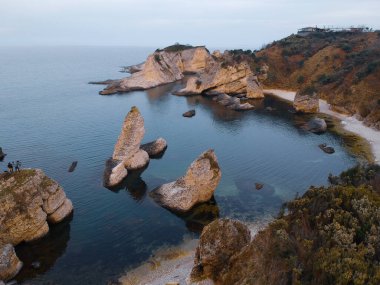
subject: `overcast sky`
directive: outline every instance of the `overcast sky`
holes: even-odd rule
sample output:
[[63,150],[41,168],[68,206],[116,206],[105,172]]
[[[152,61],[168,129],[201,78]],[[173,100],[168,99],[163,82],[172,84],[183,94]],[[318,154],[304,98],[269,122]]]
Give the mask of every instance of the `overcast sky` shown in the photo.
[[213,47],[238,47],[255,49],[266,43],[279,39],[296,32],[298,28],[306,26],[325,25],[345,26],[364,25],[380,30],[380,0],[233,0],[86,0],[0,0],[0,45],[116,45],[162,47],[176,42]]

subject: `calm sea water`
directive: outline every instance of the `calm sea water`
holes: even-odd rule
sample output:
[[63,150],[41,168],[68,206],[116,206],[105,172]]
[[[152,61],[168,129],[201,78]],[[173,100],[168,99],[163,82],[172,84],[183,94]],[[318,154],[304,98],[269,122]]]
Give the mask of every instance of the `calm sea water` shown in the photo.
[[[237,218],[248,221],[260,221],[276,214],[284,201],[304,192],[309,185],[324,185],[329,173],[336,174],[357,162],[342,148],[341,139],[331,134],[317,135],[303,131],[297,126],[305,119],[288,112],[286,104],[273,98],[254,102],[258,109],[243,113],[230,111],[203,97],[178,97],[170,94],[175,89],[180,88],[181,82],[141,92],[109,96],[97,95],[102,86],[90,84],[86,82],[126,76],[118,72],[119,66],[142,62],[153,49],[114,47],[35,47],[31,48],[0,48],[0,145],[8,155],[0,167],[5,170],[7,161],[22,160],[24,167],[40,168],[62,185],[75,206],[75,211],[72,220],[53,227],[49,236],[38,242],[17,247],[18,256],[26,263],[17,280],[31,284],[104,284],[147,259],[154,250],[164,245],[179,244],[185,235],[198,235],[202,225],[218,216]],[[105,160],[111,155],[125,116],[132,106],[138,106],[145,120],[146,133],[144,143],[162,136],[167,140],[169,146],[163,158],[151,161],[148,168],[141,175],[137,172],[115,193],[101,186]],[[148,193],[157,186],[183,175],[190,163],[202,152],[210,148],[214,148],[224,174],[215,194],[215,201],[186,216],[177,216],[158,206],[149,198]],[[327,155],[318,148],[319,143],[327,143],[335,148],[336,154]],[[190,108],[197,111],[196,116],[190,119],[180,116]],[[74,159],[79,162],[75,172],[68,174],[67,170]],[[263,183],[264,187],[260,192],[253,189],[256,182]],[[30,263],[40,261],[41,267],[34,270]],[[271,112],[265,110],[266,105],[277,109]]]

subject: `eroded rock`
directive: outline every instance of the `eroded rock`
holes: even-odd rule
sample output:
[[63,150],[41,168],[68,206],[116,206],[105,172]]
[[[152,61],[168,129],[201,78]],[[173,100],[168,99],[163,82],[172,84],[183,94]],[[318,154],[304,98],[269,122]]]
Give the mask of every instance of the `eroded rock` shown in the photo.
[[248,227],[238,221],[227,219],[218,219],[209,224],[203,229],[195,255],[194,266],[191,273],[191,280],[196,281],[207,278],[211,278],[213,280],[217,280],[221,273],[228,268],[231,257],[240,252],[243,247],[249,244],[251,237]]
[[149,156],[147,152],[141,149],[139,149],[133,156],[129,158],[124,160],[124,164],[125,168],[129,171],[136,170],[143,168],[149,163]]
[[326,132],[327,128],[327,125],[324,119],[318,118],[312,118],[306,125],[306,129],[309,131],[316,133],[322,133]]
[[[23,241],[28,242],[42,237],[47,234],[49,230],[49,226],[47,222],[48,216],[60,214],[60,219],[48,221],[53,223],[59,222],[71,214],[73,208],[70,200],[68,200],[61,186],[56,182],[45,175],[41,169],[25,169],[8,175],[7,173],[0,175],[0,243],[9,243],[16,245]],[[62,212],[62,206],[66,203],[71,203],[71,208]]]
[[6,281],[11,279],[16,276],[21,269],[23,264],[18,258],[12,245],[12,244],[7,243],[9,244],[0,244],[0,280],[2,280]]
[[184,176],[175,181],[162,185],[151,192],[151,195],[155,201],[164,207],[174,211],[185,212],[191,209],[195,205],[202,202],[205,202],[211,199],[216,188],[219,183],[221,177],[221,173],[216,156],[213,150],[208,150],[200,155],[190,166]]

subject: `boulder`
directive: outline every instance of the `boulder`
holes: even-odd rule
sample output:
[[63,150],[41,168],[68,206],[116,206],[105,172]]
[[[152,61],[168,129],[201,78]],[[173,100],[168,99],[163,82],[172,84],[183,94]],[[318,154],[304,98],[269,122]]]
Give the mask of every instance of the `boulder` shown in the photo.
[[0,244],[0,280],[2,280],[6,281],[11,279],[16,276],[21,269],[23,265],[23,264],[18,258],[12,245],[13,244]]
[[185,212],[191,209],[195,205],[202,202],[205,202],[211,199],[216,188],[219,183],[221,176],[221,171],[219,167],[217,159],[213,150],[208,150],[200,155],[190,166],[187,171],[186,174],[177,180],[163,185],[157,188],[151,192],[151,195],[155,201],[164,207],[177,212]]
[[[67,199],[63,189],[58,183],[46,176],[41,169],[24,169],[19,172],[8,174],[7,173],[0,175],[0,243],[8,243],[16,245],[24,241],[26,242],[41,238],[49,232],[48,216],[60,216],[60,218],[49,221],[53,223],[59,222],[70,215],[73,209],[71,201]],[[68,208],[64,206],[68,204],[72,206]]]
[[73,206],[71,200],[67,199],[65,199],[64,203],[54,212],[52,214],[48,215],[48,221],[53,224],[61,222],[63,220],[72,213],[73,209]]
[[256,99],[260,98],[264,98],[264,93],[262,88],[259,82],[257,77],[252,74],[251,74],[245,79],[247,80],[246,95],[247,98]]
[[167,143],[166,140],[160,137],[157,140],[141,145],[141,149],[147,152],[149,156],[149,157],[153,158],[161,155],[165,151],[167,147]]
[[191,280],[196,281],[207,278],[211,278],[213,280],[217,280],[221,273],[228,268],[231,257],[240,252],[242,248],[250,243],[251,237],[248,227],[238,221],[227,219],[218,219],[208,225],[203,229],[195,255],[194,266],[191,273]]
[[306,129],[309,131],[316,133],[322,133],[326,132],[327,128],[327,125],[324,119],[318,118],[312,118],[306,125]]
[[320,144],[319,147],[322,150],[326,153],[328,154],[332,154],[335,153],[335,149],[332,147],[327,146],[327,145],[325,142],[324,144]]
[[128,173],[127,169],[125,167],[123,162],[118,160],[115,160],[111,158],[109,158],[106,162],[105,169],[103,177],[103,185],[106,187],[113,187],[118,185],[119,184],[127,177]]
[[293,105],[294,109],[298,112],[305,113],[315,113],[319,112],[319,97],[316,92],[314,92],[310,94],[305,94],[301,92],[297,92],[294,99]]
[[141,149],[139,149],[133,156],[123,161],[125,167],[128,171],[137,170],[145,167],[149,162],[149,156],[147,152]]
[[188,117],[189,118],[195,116],[196,112],[195,110],[190,110],[188,111],[184,113],[183,112],[183,117]]

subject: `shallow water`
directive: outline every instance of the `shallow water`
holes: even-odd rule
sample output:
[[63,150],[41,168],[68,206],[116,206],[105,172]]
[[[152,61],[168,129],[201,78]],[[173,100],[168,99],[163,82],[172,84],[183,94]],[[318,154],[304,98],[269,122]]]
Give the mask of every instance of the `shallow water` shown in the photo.
[[[266,220],[277,213],[283,202],[303,193],[309,185],[324,185],[329,173],[337,174],[357,162],[343,148],[339,137],[329,133],[317,135],[302,131],[298,126],[306,119],[288,112],[286,104],[271,97],[255,102],[256,110],[243,113],[227,110],[204,97],[178,97],[170,94],[172,90],[180,88],[181,82],[141,92],[109,96],[99,96],[98,92],[103,86],[86,84],[87,82],[125,76],[117,70],[119,66],[142,62],[153,49],[113,47],[35,47],[31,48],[0,48],[0,119],[3,123],[0,129],[0,145],[8,155],[0,167],[5,170],[7,161],[21,160],[24,167],[39,167],[61,184],[74,205],[75,211],[72,220],[53,227],[49,236],[34,244],[17,246],[17,252],[26,265],[17,279],[32,284],[103,284],[147,259],[152,251],[162,246],[181,243],[184,235],[198,235],[204,223],[218,217],[231,217],[251,221]],[[145,120],[146,133],[144,143],[162,136],[167,140],[169,146],[163,158],[151,161],[148,168],[139,177],[138,173],[126,183],[126,188],[113,192],[101,186],[105,160],[111,155],[125,116],[133,105],[139,108]],[[148,193],[157,186],[183,175],[188,165],[202,152],[210,148],[214,148],[222,170],[222,179],[215,193],[215,201],[199,207],[195,213],[179,217],[158,206],[149,198]],[[321,143],[328,143],[337,151],[332,155],[325,154],[317,146]],[[196,109],[197,115],[191,119],[182,117],[182,113],[190,109]],[[78,160],[78,166],[72,174],[67,171],[72,161]],[[253,189],[256,182],[264,183],[264,188],[259,191]],[[38,260],[41,264],[40,269],[33,269],[30,264]],[[266,106],[275,107],[275,111],[264,110]]]

